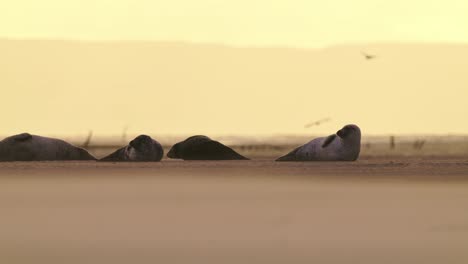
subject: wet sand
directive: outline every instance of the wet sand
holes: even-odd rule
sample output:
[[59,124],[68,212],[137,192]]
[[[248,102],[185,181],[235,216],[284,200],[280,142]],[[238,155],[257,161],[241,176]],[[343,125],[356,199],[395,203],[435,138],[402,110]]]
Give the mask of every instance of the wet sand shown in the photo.
[[165,160],[159,163],[34,162],[0,163],[0,263],[270,263],[468,263],[468,157],[400,158],[363,158],[357,162],[277,163],[267,160],[216,162],[189,162]]

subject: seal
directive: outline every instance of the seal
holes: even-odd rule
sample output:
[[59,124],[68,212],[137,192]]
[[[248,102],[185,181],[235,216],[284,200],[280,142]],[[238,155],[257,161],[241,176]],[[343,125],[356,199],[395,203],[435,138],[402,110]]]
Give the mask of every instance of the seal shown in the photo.
[[351,124],[345,126],[335,134],[333,134],[327,137],[316,138],[306,144],[295,149],[286,155],[279,158],[275,161],[354,161],[358,159],[360,151],[361,135],[360,127]]
[[213,140],[206,136],[201,135],[197,135],[188,138],[185,140],[174,145],[170,150],[166,156],[173,159],[194,160],[247,160],[249,159],[239,154],[232,149],[218,142]]
[[123,162],[128,161],[151,162],[158,162],[162,159],[164,152],[162,147],[160,143],[153,139],[149,136],[145,135],[140,135],[131,141],[130,141],[128,145],[117,150],[111,154],[99,160],[100,161],[106,161]]
[[34,135],[27,133],[20,134],[8,137],[0,141],[0,161],[47,161],[70,160],[97,160],[84,149],[75,146],[62,140]]

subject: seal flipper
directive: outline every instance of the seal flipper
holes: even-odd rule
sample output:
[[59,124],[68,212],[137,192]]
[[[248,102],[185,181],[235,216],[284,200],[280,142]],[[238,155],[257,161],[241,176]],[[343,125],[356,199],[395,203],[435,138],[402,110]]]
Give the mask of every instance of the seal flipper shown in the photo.
[[296,161],[298,160],[296,156],[297,151],[303,146],[299,147],[295,149],[289,153],[275,160],[276,161]]
[[28,133],[21,133],[23,134],[19,134],[12,137],[15,141],[22,142],[29,140],[33,139],[32,138],[32,135]]
[[222,151],[222,155],[220,155],[220,159],[221,158],[224,160],[249,160],[249,159],[241,155],[235,151],[231,148],[217,141],[209,141],[211,142],[207,142],[204,144],[210,145],[215,149],[221,150]]
[[205,148],[206,149],[208,153],[212,153],[213,155],[212,159],[215,160],[247,160],[249,159],[241,155],[229,147],[228,147],[217,141],[208,141],[203,144],[203,148]]
[[328,145],[332,143],[337,136],[338,135],[334,134],[329,136],[325,139],[325,140],[322,145],[322,148],[324,148],[328,146]]
[[194,153],[193,157],[183,158],[186,159],[209,160],[249,160],[245,157],[236,152],[232,149],[224,145],[217,141],[209,140],[211,141],[204,142],[199,145]]
[[124,156],[124,152],[126,147],[123,147],[119,149],[105,157],[98,160],[99,161],[109,162],[116,161],[125,161]]

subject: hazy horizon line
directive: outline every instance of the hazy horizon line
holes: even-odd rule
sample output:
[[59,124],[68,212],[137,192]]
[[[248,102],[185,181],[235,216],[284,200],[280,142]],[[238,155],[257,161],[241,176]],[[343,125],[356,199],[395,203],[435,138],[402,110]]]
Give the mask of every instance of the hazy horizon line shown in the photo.
[[[268,138],[277,137],[305,137],[309,136],[313,137],[333,134],[333,132],[327,133],[319,133],[321,132],[306,134],[308,133],[260,133],[256,134],[250,133],[239,134],[225,133],[215,133],[211,134],[207,133],[148,133],[148,131],[141,131],[143,132],[129,133],[126,134],[127,137],[135,136],[143,134],[155,135],[157,134],[162,137],[187,137],[195,135],[205,135],[211,137],[240,137],[244,138],[255,137],[264,137]],[[410,137],[468,137],[468,133],[453,133],[450,132],[446,133],[363,133],[362,138],[371,137],[387,137],[391,136]],[[1,139],[18,134],[25,133],[29,133],[34,135],[47,136],[66,136],[75,137],[88,136],[88,133],[79,133],[75,134],[69,133],[48,133],[40,134],[24,131],[7,135],[5,134],[0,134],[0,139]],[[93,133],[93,137],[109,138],[116,137],[121,137],[122,133]]]
[[133,39],[90,39],[68,38],[40,38],[32,37],[24,38],[0,36],[0,41],[34,41],[55,42],[93,44],[110,44],[114,43],[137,44],[172,44],[198,46],[215,46],[223,48],[252,49],[284,49],[307,50],[318,50],[345,47],[356,47],[360,46],[364,47],[368,46],[391,45],[401,45],[412,46],[416,45],[437,46],[443,45],[456,46],[468,46],[468,42],[445,42],[419,41],[396,41],[392,40],[384,41],[362,42],[352,42],[313,46],[291,45],[281,45],[273,44],[269,45],[249,44],[233,44],[218,42],[203,42],[184,40],[155,40]]

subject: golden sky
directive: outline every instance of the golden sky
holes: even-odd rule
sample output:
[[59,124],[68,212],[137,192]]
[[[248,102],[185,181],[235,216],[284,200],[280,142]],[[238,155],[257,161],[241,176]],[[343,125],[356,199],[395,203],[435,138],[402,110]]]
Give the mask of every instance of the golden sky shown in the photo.
[[101,40],[160,40],[221,43],[239,45],[271,45],[312,47],[348,43],[362,43],[387,41],[428,42],[468,42],[468,0],[330,0],[324,1],[302,0],[195,0],[40,0],[1,0],[0,5],[0,36],[10,38],[41,38]]
[[[123,127],[130,126],[130,133],[169,134],[286,134],[332,133],[348,122],[361,125],[365,134],[468,133],[466,98],[468,98],[468,14],[468,0],[353,0],[312,1],[308,0],[238,0],[234,1],[194,0],[161,1],[157,0],[13,0],[0,0],[0,77],[2,125],[0,135],[26,132],[49,135],[67,134],[82,135],[93,129],[98,134],[119,134]],[[304,130],[305,123],[331,116],[332,121],[319,127]],[[376,59],[366,62],[360,51],[378,54]],[[81,40],[87,41],[45,41],[50,39]]]

